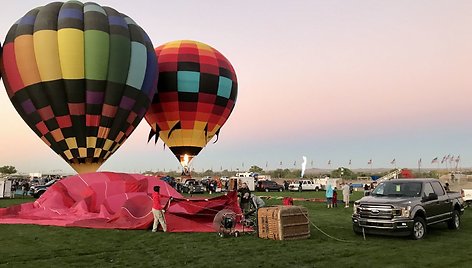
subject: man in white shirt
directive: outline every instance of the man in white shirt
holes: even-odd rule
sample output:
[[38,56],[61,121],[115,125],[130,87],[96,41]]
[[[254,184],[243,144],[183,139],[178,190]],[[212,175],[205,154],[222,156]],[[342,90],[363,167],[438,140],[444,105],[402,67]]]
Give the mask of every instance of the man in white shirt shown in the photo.
[[350,191],[350,187],[348,183],[344,183],[344,185],[342,186],[343,200],[344,204],[345,202],[345,208],[348,208],[349,206],[349,199]]

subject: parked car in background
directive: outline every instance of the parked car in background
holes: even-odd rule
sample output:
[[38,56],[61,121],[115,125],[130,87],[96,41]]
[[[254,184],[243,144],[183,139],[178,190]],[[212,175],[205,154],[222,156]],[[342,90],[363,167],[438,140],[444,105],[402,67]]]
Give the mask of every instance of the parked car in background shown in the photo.
[[204,193],[205,191],[205,187],[198,181],[194,179],[187,179],[182,186],[181,192],[191,194],[198,193]]
[[174,177],[169,176],[165,176],[160,178],[163,182],[164,181],[170,185],[171,187],[176,188],[176,185],[177,183]]
[[314,191],[318,191],[322,189],[322,185],[320,183],[316,183],[311,180],[307,179],[304,179],[297,181],[290,184],[289,186],[289,190],[292,191],[298,191],[299,189],[300,181],[302,186],[302,191],[306,191],[310,190]]
[[47,183],[43,185],[36,185],[31,187],[29,191],[29,194],[35,198],[39,198],[48,188],[58,181],[60,181],[57,179],[52,179]]
[[469,207],[472,203],[472,189],[461,189],[461,195],[463,199],[463,200]]
[[40,179],[32,179],[30,182],[30,186],[34,186],[39,185],[41,184]]
[[268,181],[258,181],[256,185],[256,191],[263,191],[267,192],[272,191],[277,191],[282,192],[284,189],[284,187],[274,181],[270,181],[266,180]]

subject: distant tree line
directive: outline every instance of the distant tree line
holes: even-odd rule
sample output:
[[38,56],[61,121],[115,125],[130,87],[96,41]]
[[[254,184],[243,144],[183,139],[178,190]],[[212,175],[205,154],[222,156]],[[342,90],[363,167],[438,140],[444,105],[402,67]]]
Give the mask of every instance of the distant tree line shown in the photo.
[[13,166],[4,166],[0,167],[0,174],[13,174],[17,173],[17,171],[15,167]]
[[[369,177],[374,176],[381,177],[395,170],[393,169],[388,171],[375,173],[363,171],[361,172],[355,172],[349,168],[341,167],[326,173],[312,174],[305,174],[303,178],[323,178],[327,176],[334,178],[342,178],[348,180],[355,180],[359,177]],[[301,177],[301,169],[286,169],[266,170],[256,165],[252,165],[248,171],[264,175],[268,175],[272,178],[292,179]],[[192,177],[219,176],[224,176],[231,177],[240,171],[221,170],[223,171],[214,171],[210,169],[200,172],[192,171]],[[410,170],[413,177],[422,178],[438,178],[442,174],[438,171],[433,170],[431,171],[426,171]],[[167,176],[178,177],[182,175],[178,172],[173,171],[171,172],[164,172]],[[163,173],[155,172],[145,172],[157,175],[163,175]]]

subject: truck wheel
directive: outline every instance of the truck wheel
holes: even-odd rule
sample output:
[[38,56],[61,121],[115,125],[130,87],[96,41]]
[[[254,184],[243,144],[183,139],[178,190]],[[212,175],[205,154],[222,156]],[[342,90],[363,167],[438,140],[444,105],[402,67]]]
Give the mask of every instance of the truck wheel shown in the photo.
[[265,192],[269,192],[269,189],[267,188],[266,187]]
[[320,190],[319,189],[317,186],[315,189],[316,192]]
[[457,210],[454,210],[452,214],[452,219],[447,222],[448,226],[448,228],[454,230],[458,230],[460,227],[460,216]]
[[282,192],[283,190],[283,188],[279,188],[279,192]]
[[423,238],[426,234],[426,224],[424,219],[420,217],[415,217],[414,220],[412,234],[412,238],[416,240],[419,240]]

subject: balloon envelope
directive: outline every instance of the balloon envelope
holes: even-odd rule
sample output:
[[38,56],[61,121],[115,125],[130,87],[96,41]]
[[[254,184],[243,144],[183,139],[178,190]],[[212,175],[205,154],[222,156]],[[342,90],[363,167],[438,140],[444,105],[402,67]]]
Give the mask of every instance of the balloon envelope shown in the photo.
[[143,117],[156,90],[157,76],[157,63],[152,43],[146,33],[130,18],[109,7],[103,7],[93,3],[81,3],[77,1],[64,2],[56,2],[31,10],[10,28],[5,40],[1,68],[7,93],[17,111],[32,130],[49,146],[75,169],[78,173],[95,171],[105,161],[124,143]]
[[155,49],[159,68],[158,88],[151,105],[145,117],[152,128],[150,139],[154,134],[161,138],[179,160],[184,163],[184,156],[187,155],[189,161],[200,152],[205,145],[217,134],[230,115],[236,102],[238,87],[236,75],[231,63],[217,50],[203,43],[189,40],[179,40],[164,44]]

